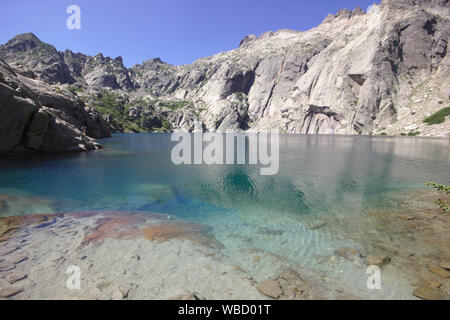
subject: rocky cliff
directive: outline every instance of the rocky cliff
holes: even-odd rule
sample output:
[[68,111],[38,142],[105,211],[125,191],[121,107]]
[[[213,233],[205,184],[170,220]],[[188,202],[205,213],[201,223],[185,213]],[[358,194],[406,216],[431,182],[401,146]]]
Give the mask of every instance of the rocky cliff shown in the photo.
[[16,69],[12,69],[4,60],[0,59],[0,155],[22,153],[41,152],[80,151],[100,148],[100,146],[93,138],[107,137],[111,135],[109,127],[98,113],[85,110],[83,102],[78,100],[75,96],[64,92],[57,87],[46,82],[34,79],[34,74],[27,70],[22,70],[19,65],[15,65]]
[[[32,34],[19,35],[0,47],[0,55],[16,73],[61,87],[63,92],[84,103],[84,109],[92,113],[100,113],[113,131],[168,131],[176,129],[191,131],[195,120],[202,120],[206,130],[221,130],[238,129],[258,131],[275,128],[284,133],[329,134],[388,134],[448,136],[450,132],[450,59],[447,53],[450,30],[450,5],[448,0],[385,0],[379,5],[373,5],[367,13],[360,9],[340,11],[336,14],[327,16],[319,26],[305,32],[286,30],[246,36],[236,49],[198,60],[189,65],[177,66],[170,65],[156,58],[127,69],[120,58],[110,59],[100,54],[93,57],[69,51],[59,52],[53,47],[43,43]],[[433,119],[424,123],[429,116]]]

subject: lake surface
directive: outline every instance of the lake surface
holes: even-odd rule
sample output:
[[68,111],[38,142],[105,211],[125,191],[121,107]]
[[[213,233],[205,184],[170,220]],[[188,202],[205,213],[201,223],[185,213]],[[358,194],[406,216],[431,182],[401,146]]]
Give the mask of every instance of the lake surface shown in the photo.
[[429,181],[450,184],[450,139],[406,137],[322,136],[285,135],[280,137],[280,153],[279,174],[272,176],[261,176],[259,165],[172,165],[170,154],[175,143],[170,141],[170,134],[119,134],[102,141],[106,149],[77,154],[41,155],[0,159],[0,207],[0,216],[23,214],[101,210],[136,210],[171,214],[178,218],[202,223],[212,227],[212,231],[232,258],[245,250],[258,250],[272,253],[305,267],[321,269],[320,257],[326,257],[342,246],[360,248],[373,239],[365,236],[373,231],[371,218],[366,216],[371,210],[396,208],[396,198],[409,191],[426,189],[425,183]]

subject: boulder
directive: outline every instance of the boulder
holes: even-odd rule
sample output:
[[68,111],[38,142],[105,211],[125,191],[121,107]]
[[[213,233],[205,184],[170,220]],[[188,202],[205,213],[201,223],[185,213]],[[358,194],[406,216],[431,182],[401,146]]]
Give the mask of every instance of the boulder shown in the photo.
[[257,287],[258,291],[267,296],[274,299],[278,299],[283,293],[280,287],[276,281],[270,280],[265,280],[261,282],[257,285]]

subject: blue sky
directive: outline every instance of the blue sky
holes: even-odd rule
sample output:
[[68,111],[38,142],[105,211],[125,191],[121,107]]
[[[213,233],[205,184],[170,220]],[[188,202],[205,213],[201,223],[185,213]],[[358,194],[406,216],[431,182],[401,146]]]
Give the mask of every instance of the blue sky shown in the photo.
[[[177,65],[190,63],[199,58],[236,48],[243,37],[249,34],[260,34],[266,31],[287,28],[298,30],[307,30],[319,24],[328,13],[334,13],[343,8],[353,9],[359,6],[365,10],[370,4],[380,1],[370,0],[277,0],[135,0],[120,1],[104,0],[54,0],[50,1],[22,0],[5,0],[0,4],[0,43],[4,43],[18,33],[32,32],[43,41],[52,44],[59,50],[69,49],[91,55],[101,52],[106,56],[116,57],[121,55],[127,67],[158,56],[166,62]],[[69,16],[66,12],[67,7],[72,4],[78,5],[81,9],[81,30],[68,30],[65,22]]]

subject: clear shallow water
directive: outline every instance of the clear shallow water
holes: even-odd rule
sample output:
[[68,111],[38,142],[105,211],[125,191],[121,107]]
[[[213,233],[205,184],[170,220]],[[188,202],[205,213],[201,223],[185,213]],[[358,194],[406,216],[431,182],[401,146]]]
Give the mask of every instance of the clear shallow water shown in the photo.
[[[364,216],[374,208],[391,208],[397,205],[388,194],[400,191],[424,189],[428,180],[450,185],[450,139],[398,137],[326,136],[310,136],[288,135],[280,137],[280,170],[276,176],[261,176],[258,165],[185,165],[177,166],[172,164],[170,154],[173,145],[168,134],[121,134],[102,141],[107,149],[78,154],[62,155],[43,155],[0,159],[0,199],[15,196],[9,207],[0,206],[0,215],[24,214],[94,210],[137,210],[170,214],[185,219],[210,225],[217,239],[224,244],[230,255],[247,250],[259,250],[277,254],[303,266],[317,267],[317,257],[330,255],[336,249],[345,245],[357,247],[361,244],[345,234],[355,231],[346,227],[350,218],[361,222],[363,230],[370,229],[370,220]],[[313,225],[324,221],[333,228],[315,229]]]

